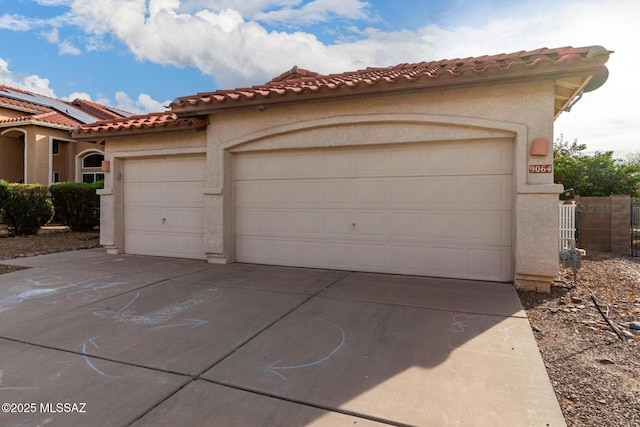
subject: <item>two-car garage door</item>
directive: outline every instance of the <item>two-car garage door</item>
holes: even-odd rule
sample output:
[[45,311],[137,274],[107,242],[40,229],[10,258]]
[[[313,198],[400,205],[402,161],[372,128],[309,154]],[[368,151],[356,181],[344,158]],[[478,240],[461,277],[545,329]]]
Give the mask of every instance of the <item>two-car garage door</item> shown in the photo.
[[436,143],[353,149],[336,149],[260,152],[237,154],[235,161],[235,230],[236,260],[242,262],[477,279],[511,281],[513,162],[512,141],[484,142]]

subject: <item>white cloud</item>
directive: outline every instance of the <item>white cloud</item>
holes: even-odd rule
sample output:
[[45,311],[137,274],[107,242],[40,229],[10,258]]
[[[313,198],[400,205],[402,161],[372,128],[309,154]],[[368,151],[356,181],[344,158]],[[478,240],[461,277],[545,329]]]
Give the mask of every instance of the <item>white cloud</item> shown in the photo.
[[167,110],[164,106],[169,104],[170,101],[159,102],[147,94],[140,94],[137,100],[132,100],[127,93],[120,91],[115,93],[115,105],[113,105],[109,99],[102,98],[98,102],[105,105],[115,106],[115,108],[137,114],[143,114],[149,112],[158,112]]
[[69,95],[65,97],[62,98],[63,100],[68,101],[73,101],[77,99],[87,100],[88,101],[92,101],[91,95],[85,92],[74,92]]
[[348,69],[352,63],[348,54],[324,45],[312,34],[300,32],[291,33],[268,31],[257,23],[245,21],[237,11],[225,10],[219,13],[200,11],[194,15],[180,14],[171,8],[174,2],[152,3],[154,14],[145,8],[144,2],[133,2],[105,1],[97,3],[92,0],[77,0],[74,4],[74,11],[86,30],[98,34],[109,33],[125,43],[138,59],[180,67],[197,67],[206,74],[214,76],[221,86],[257,84],[269,80],[297,63],[321,71]]
[[13,14],[5,14],[0,17],[0,29],[6,29],[16,31],[27,31],[33,28],[38,22],[37,20],[33,20],[25,17]]
[[48,96],[55,97],[55,92],[49,87],[50,81],[37,75],[20,74],[16,74],[10,70],[7,62],[2,58],[0,58],[0,84]]
[[58,45],[60,55],[79,55],[82,53],[80,49],[74,46],[70,41],[66,40],[65,40]]
[[47,41],[48,42],[52,44],[56,44],[59,43],[59,31],[57,28],[53,28],[52,30],[48,32],[44,31],[40,33],[42,37],[44,37]]
[[299,7],[294,7],[294,5],[285,6],[271,11],[255,13],[252,17],[256,20],[272,24],[279,23],[289,27],[298,27],[321,22],[325,22],[337,18],[343,18],[355,20],[369,19],[369,14],[366,9],[368,5],[360,0],[314,0]]

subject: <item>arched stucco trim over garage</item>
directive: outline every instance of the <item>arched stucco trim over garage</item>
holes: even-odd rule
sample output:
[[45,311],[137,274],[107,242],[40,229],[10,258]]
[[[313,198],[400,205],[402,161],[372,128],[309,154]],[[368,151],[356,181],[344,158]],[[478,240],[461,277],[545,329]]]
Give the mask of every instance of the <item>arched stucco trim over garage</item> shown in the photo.
[[251,151],[311,148],[352,147],[370,145],[440,142],[448,141],[509,139],[514,141],[514,173],[517,192],[527,185],[525,172],[527,161],[527,127],[521,124],[459,116],[419,114],[381,114],[351,115],[318,119],[293,123],[239,136],[229,141],[215,141],[215,155],[210,159],[216,163],[208,166],[215,171],[209,182],[213,190],[222,188],[224,165],[222,161],[224,151],[235,153]]
[[[331,148],[402,144],[413,143],[477,141],[511,141],[514,145],[512,160],[514,204],[518,193],[527,190],[527,143],[529,139],[527,126],[522,124],[451,115],[409,114],[394,114],[345,115],[297,122],[264,129],[222,141],[214,131],[209,135],[208,162],[209,177],[205,195],[210,201],[211,210],[221,216],[214,221],[221,225],[217,233],[206,235],[209,262],[234,262],[234,232],[233,159],[235,154],[258,151]],[[512,226],[517,227],[517,210],[514,206]],[[518,246],[513,232],[514,261]]]

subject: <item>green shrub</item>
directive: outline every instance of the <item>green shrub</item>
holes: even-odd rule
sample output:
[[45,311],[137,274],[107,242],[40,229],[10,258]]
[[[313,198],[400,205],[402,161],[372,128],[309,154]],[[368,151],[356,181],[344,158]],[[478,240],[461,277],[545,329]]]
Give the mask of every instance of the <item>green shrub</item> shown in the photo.
[[0,179],[0,211],[1,211],[4,205],[9,199],[11,192],[8,182],[4,180]]
[[48,198],[48,187],[36,184],[32,185],[28,184],[9,184],[10,196],[3,208],[3,216],[8,226],[9,232],[15,235],[30,235],[37,234],[40,227],[48,223],[53,216],[54,211],[52,203]]
[[71,182],[57,183],[52,185],[49,189],[52,197],[53,203],[56,213],[57,219],[74,231],[89,231],[99,224],[100,216],[99,205],[100,207],[99,197],[96,193],[96,190],[103,187],[103,181],[92,183],[92,184]]

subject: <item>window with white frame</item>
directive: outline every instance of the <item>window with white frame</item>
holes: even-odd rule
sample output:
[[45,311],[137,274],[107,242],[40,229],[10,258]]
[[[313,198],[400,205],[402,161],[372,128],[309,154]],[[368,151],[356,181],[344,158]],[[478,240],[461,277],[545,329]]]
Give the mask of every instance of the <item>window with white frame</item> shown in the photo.
[[[104,180],[104,174],[101,170],[102,161],[104,160],[104,155],[99,153],[93,153],[86,156],[82,158],[82,181],[86,183],[92,183],[97,181]],[[92,168],[96,171],[91,171]]]

